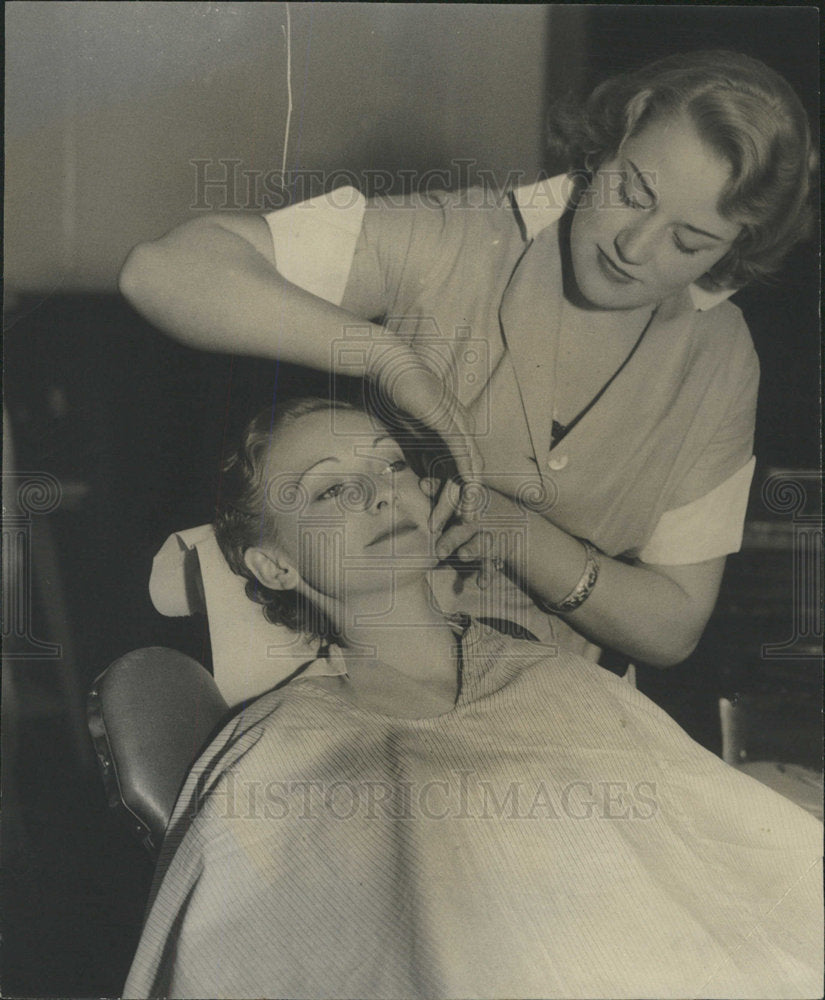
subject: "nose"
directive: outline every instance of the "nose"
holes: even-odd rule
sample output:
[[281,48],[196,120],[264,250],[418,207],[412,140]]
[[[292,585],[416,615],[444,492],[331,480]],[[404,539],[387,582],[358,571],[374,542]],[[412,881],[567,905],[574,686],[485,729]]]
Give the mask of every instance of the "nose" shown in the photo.
[[637,219],[621,228],[614,240],[614,247],[621,263],[636,265],[644,264],[651,257],[658,235],[652,218]]
[[369,504],[369,509],[374,513],[379,513],[388,509],[392,504],[394,500],[395,494],[394,484],[391,477],[380,476],[372,477],[372,489],[374,491]]

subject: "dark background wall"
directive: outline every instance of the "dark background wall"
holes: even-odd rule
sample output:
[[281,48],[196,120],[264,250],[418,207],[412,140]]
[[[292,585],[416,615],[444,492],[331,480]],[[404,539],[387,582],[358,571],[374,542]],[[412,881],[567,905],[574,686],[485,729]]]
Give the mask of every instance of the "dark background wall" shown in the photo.
[[[5,907],[3,989],[8,995],[116,995],[133,951],[151,871],[148,860],[106,811],[82,732],[81,699],[96,673],[116,656],[135,646],[164,643],[209,660],[204,622],[160,618],[151,607],[146,587],[152,555],[171,531],[210,520],[224,438],[279,385],[308,384],[313,377],[299,370],[188,351],[148,327],[115,294],[116,273],[129,248],[196,213],[195,161],[238,160],[240,169],[266,173],[280,168],[287,111],[284,4],[36,3],[7,4],[7,103],[5,388],[19,470],[50,472],[64,489],[59,509],[31,523],[37,554],[32,597],[33,635],[63,647],[59,659],[15,659],[12,640],[4,670]],[[534,177],[541,171],[545,102],[567,90],[581,93],[608,73],[678,49],[725,46],[757,54],[789,77],[816,116],[816,13],[802,8],[360,4],[291,4],[293,109],[287,163],[291,171],[346,171],[369,187],[380,170],[400,189],[434,168],[459,181],[454,161],[472,161],[466,176]],[[815,468],[819,452],[817,265],[813,246],[797,251],[776,287],[739,294],[764,367],[757,444],[761,478],[772,468]],[[700,740],[718,745],[715,697],[725,685],[747,686],[759,673],[761,642],[783,639],[791,627],[791,551],[775,549],[772,556],[736,560],[708,639],[689,665],[642,681]],[[787,668],[781,693],[803,736],[781,747],[804,762],[816,763],[816,680],[804,660]],[[749,516],[755,525],[771,519],[756,489]],[[261,208],[242,188],[235,193],[239,208]],[[219,208],[222,190],[211,188],[207,200]],[[753,616],[768,591],[775,604]]]

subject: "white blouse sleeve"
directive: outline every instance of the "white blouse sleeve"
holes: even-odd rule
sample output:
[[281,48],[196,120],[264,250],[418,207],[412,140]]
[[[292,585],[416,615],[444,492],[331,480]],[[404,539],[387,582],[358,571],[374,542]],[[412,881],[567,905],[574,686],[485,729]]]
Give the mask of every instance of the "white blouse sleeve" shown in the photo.
[[336,305],[341,305],[362,224],[366,202],[364,196],[353,187],[339,187],[328,193],[265,215],[272,237],[277,269],[284,278],[307,291]]
[[665,565],[684,565],[702,562],[738,551],[741,547],[745,514],[755,463],[754,456],[744,466],[710,492],[683,506],[665,512],[661,517],[651,537],[639,553],[639,559],[645,563]]

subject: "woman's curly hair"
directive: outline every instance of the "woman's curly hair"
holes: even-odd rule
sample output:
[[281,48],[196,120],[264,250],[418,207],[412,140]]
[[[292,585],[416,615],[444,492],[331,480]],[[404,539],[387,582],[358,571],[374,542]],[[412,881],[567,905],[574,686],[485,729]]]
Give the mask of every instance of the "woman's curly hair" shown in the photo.
[[552,107],[549,119],[550,153],[575,175],[589,179],[602,163],[617,154],[624,142],[660,116],[687,115],[705,142],[731,165],[731,177],[720,199],[719,210],[724,217],[742,224],[743,230],[728,253],[698,282],[708,289],[741,287],[754,279],[764,279],[777,271],[788,251],[812,232],[814,215],[811,196],[818,159],[812,145],[807,116],[797,96],[785,79],[760,61],[733,51],[707,50],[669,56],[634,71],[613,77],[597,86],[583,107],[565,99]]
[[[238,447],[223,467],[214,526],[217,542],[231,570],[246,580],[246,593],[249,598],[262,606],[264,617],[272,624],[284,625],[313,639],[331,639],[332,626],[315,606],[308,604],[296,590],[274,590],[263,585],[246,565],[244,555],[247,549],[261,544],[263,540],[271,542],[278,538],[270,490],[271,486],[266,476],[267,455],[274,431],[308,414],[331,409],[329,401],[319,397],[300,397],[288,401],[274,409],[261,412],[248,425]],[[337,403],[338,409],[355,409],[347,403]]]

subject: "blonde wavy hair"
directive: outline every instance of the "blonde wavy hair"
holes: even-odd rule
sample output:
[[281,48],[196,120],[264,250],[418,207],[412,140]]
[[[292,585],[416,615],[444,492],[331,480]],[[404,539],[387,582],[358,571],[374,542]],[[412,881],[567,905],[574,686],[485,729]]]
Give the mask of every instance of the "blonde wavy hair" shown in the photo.
[[815,214],[811,197],[818,158],[813,148],[807,116],[795,92],[783,77],[758,60],[736,52],[710,49],[671,56],[609,79],[597,86],[583,107],[565,99],[551,108],[549,120],[549,151],[574,174],[587,179],[631,137],[657,118],[687,115],[706,144],[731,165],[731,177],[721,197],[718,211],[725,217],[742,225],[742,232],[730,250],[698,283],[709,289],[738,288],[776,273],[790,248],[811,234]]

